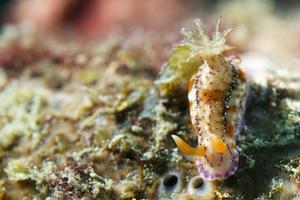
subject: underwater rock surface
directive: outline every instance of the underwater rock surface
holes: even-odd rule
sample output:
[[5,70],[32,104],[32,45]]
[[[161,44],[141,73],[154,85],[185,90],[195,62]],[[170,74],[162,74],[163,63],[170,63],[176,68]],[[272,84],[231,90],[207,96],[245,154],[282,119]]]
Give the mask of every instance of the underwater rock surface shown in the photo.
[[245,117],[245,126],[237,140],[237,146],[240,156],[239,167],[235,174],[222,182],[210,182],[200,178],[193,160],[179,152],[171,138],[172,133],[179,135],[191,144],[197,144],[190,121],[187,96],[187,83],[202,61],[198,59],[187,59],[190,50],[184,47],[173,47],[171,54],[159,75],[155,69],[160,62],[148,62],[156,56],[148,52],[154,52],[158,55],[163,51],[155,37],[146,41],[123,45],[124,41],[116,36],[98,43],[84,45],[72,42],[63,42],[40,34],[30,27],[21,25],[6,27],[0,39],[0,199],[178,199],[299,199],[300,169],[300,66],[286,67],[275,62],[270,66],[260,66],[261,60],[267,58],[259,54],[241,54],[242,65],[252,79]]

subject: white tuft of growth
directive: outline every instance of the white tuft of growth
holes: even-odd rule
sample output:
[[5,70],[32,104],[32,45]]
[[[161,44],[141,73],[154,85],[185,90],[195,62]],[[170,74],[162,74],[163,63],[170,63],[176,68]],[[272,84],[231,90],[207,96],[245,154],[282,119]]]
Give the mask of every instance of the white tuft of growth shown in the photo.
[[213,33],[212,32],[212,37],[209,36],[204,25],[200,19],[196,19],[194,22],[194,27],[192,28],[183,28],[181,29],[181,33],[185,38],[177,45],[179,46],[183,46],[188,48],[192,51],[191,52],[189,59],[196,57],[208,58],[214,56],[219,55],[228,50],[232,49],[232,47],[226,44],[226,36],[230,33],[232,29],[228,29],[223,32],[219,31],[220,22],[220,18],[219,18],[215,27],[215,29]]

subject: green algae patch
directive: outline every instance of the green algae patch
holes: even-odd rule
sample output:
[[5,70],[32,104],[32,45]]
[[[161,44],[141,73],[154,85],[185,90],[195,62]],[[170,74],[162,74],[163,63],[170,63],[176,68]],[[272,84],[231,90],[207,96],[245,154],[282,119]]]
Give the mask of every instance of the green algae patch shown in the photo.
[[[27,84],[23,84],[19,81],[14,81],[7,85],[3,90],[0,95],[0,99],[1,103],[0,108],[0,113],[1,117],[0,122],[0,148],[7,148],[16,143],[19,138],[24,136],[25,137],[35,134],[38,138],[38,129],[40,117],[40,113],[42,109],[47,103],[46,99],[49,94],[49,91],[39,86],[40,83],[35,82],[31,82],[28,80]],[[36,88],[33,92],[32,87]]]
[[191,76],[196,72],[198,68],[203,62],[200,58],[190,58],[191,53],[191,49],[187,47],[181,46],[176,46],[172,49],[170,57],[166,64],[164,64],[159,77],[155,82],[158,87],[160,91],[162,96],[171,95],[177,90],[181,88],[182,89],[187,90],[187,86]]
[[[19,58],[19,63],[12,63],[12,60],[0,60],[4,66],[1,77],[0,96],[1,102],[0,135],[1,193],[3,199],[13,199],[18,196],[37,199],[54,198],[114,199],[155,198],[161,174],[168,171],[168,166],[176,166],[177,159],[182,159],[173,148],[173,144],[169,142],[170,135],[183,127],[180,117],[188,113],[182,112],[184,106],[168,106],[171,102],[167,99],[161,98],[154,83],[153,71],[144,68],[147,64],[142,62],[149,60],[143,53],[145,49],[141,46],[136,50],[122,47],[121,41],[109,39],[99,44],[79,48],[80,44],[74,43],[68,43],[68,52],[60,45],[56,46],[37,33],[26,33],[26,28],[22,27],[22,33],[18,28],[11,30],[17,32],[16,36],[8,40],[6,35],[0,38],[2,52],[14,43],[14,50],[10,56]],[[29,60],[18,56],[24,51],[22,41],[28,37],[37,38],[25,48],[27,53],[44,52],[43,56],[34,54],[35,59]],[[137,59],[141,54],[144,59]],[[157,168],[157,164],[165,167]]]

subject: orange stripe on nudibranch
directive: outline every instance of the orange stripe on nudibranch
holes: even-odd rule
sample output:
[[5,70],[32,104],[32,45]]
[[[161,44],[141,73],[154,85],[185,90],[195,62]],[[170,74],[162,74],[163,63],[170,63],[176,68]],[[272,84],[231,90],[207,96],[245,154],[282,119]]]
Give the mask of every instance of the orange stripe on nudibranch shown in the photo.
[[188,91],[191,91],[193,87],[194,83],[194,77],[193,79],[194,76],[190,79],[188,87]]
[[234,136],[235,129],[235,125],[231,122],[227,125],[227,135],[226,136],[230,138],[233,138]]
[[227,149],[227,147],[225,143],[219,138],[215,135],[212,134],[211,137],[212,143],[214,148],[217,153],[225,153]]
[[239,69],[238,70],[238,74],[240,79],[242,83],[246,83],[247,81],[246,75],[243,70]]
[[237,105],[232,105],[229,109],[229,111],[234,113],[238,112],[238,108]]
[[199,131],[198,127],[193,125],[193,128],[196,135],[198,135]]
[[199,91],[201,100],[205,102],[214,101],[218,101],[223,99],[224,97],[224,93],[219,90],[215,89],[203,89]]
[[191,109],[193,105],[193,102],[191,101],[189,101],[189,108]]

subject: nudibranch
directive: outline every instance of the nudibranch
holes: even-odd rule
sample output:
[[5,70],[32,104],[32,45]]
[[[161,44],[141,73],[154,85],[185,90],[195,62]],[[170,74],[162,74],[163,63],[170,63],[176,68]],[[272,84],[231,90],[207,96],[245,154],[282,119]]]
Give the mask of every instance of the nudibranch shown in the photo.
[[198,57],[202,59],[203,63],[195,74],[191,77],[188,88],[188,96],[191,122],[198,137],[198,147],[194,148],[190,146],[183,140],[179,137],[175,135],[172,136],[179,149],[184,153],[196,156],[196,165],[202,178],[208,180],[223,180],[235,173],[238,166],[238,152],[236,148],[236,135],[241,131],[245,105],[247,85],[247,80],[244,72],[239,67],[238,59],[229,59],[223,54],[232,48],[226,44],[226,36],[230,31],[219,32],[219,19],[211,38],[208,35],[203,24],[200,20],[195,20],[195,29],[183,29],[182,33],[185,37],[183,41],[178,44],[189,48],[191,52],[190,58]]

